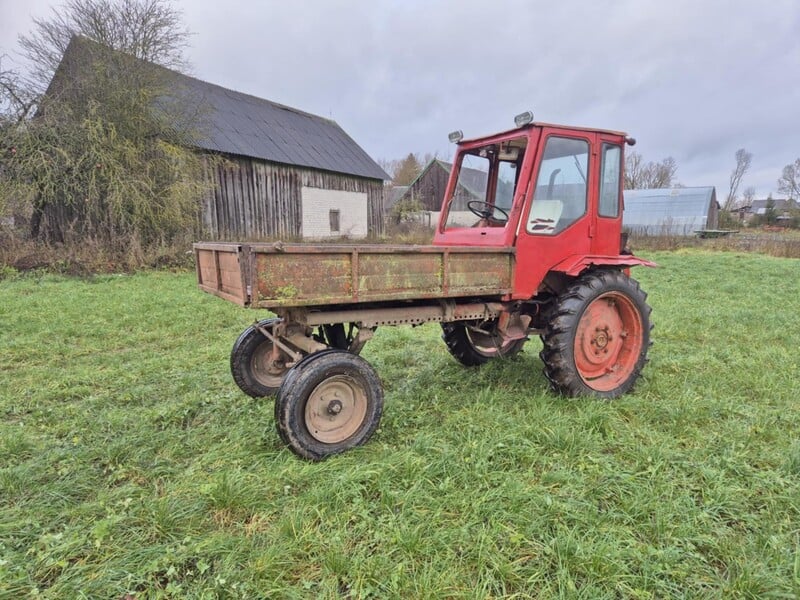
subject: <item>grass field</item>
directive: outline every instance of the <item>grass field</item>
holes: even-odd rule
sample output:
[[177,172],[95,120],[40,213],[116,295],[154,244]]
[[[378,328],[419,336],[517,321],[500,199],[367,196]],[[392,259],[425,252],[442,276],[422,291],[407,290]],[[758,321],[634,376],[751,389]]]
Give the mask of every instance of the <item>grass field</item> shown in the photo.
[[634,272],[650,295],[655,325],[651,360],[635,393],[613,402],[563,399],[548,393],[538,357],[540,342],[532,339],[520,357],[469,371],[449,357],[436,327],[381,329],[362,355],[376,366],[387,390],[382,427],[366,446],[318,464],[303,462],[279,445],[269,399],[253,400],[237,391],[226,363],[232,342],[257,315],[196,291],[192,274],[160,272],[81,279],[31,275],[0,281],[0,598],[530,598],[797,598],[800,591],[800,260],[740,254],[683,251],[650,255],[662,268]]

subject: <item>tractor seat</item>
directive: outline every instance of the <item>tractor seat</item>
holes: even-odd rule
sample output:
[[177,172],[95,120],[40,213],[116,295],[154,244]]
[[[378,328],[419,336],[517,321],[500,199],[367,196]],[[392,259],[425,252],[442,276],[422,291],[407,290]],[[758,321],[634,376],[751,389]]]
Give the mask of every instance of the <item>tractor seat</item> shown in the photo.
[[559,200],[534,200],[530,211],[526,230],[530,233],[539,234],[551,234],[555,233],[557,224],[561,216],[563,209],[563,203]]

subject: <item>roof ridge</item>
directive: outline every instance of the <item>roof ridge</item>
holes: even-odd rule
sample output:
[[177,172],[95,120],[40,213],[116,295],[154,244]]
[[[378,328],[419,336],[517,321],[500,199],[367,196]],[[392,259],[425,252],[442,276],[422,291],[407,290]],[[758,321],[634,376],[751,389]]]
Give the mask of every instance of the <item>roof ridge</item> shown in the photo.
[[102,43],[80,34],[73,34],[72,39],[76,39],[81,43],[89,43],[97,46],[105,50],[126,55],[136,60],[153,66],[183,78],[189,79],[196,82],[245,97],[250,98],[261,103],[267,103],[278,108],[302,115],[321,120],[339,126],[335,120],[302,110],[268,99],[220,85],[160,64],[137,57],[127,52],[115,49]]

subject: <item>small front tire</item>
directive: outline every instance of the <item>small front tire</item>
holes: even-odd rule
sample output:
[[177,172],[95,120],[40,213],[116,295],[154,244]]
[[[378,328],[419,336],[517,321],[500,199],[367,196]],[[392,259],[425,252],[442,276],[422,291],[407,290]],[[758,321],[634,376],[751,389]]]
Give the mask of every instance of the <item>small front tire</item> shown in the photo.
[[230,358],[230,366],[233,379],[242,391],[252,397],[257,398],[271,396],[277,392],[288,369],[284,363],[290,359],[281,352],[278,360],[274,361],[272,355],[273,343],[261,332],[259,328],[270,330],[279,319],[272,319],[263,320],[247,328],[239,337],[233,345]]
[[346,351],[333,349],[312,354],[302,360],[289,371],[278,392],[275,404],[275,420],[279,435],[292,451],[303,458],[318,461],[366,443],[378,427],[383,412],[383,390],[376,372],[363,358]]
[[519,353],[527,340],[525,338],[503,342],[499,336],[490,332],[495,323],[484,324],[485,330],[462,322],[441,323],[443,332],[442,337],[451,355],[462,364],[466,366],[478,366],[484,364],[493,358],[504,357],[509,357]]

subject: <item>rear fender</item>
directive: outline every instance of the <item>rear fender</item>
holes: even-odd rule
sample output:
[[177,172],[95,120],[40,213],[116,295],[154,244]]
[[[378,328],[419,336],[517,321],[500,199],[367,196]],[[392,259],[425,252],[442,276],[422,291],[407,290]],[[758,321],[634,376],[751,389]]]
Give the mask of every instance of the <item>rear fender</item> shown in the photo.
[[631,255],[606,256],[600,255],[585,255],[583,256],[572,256],[559,263],[552,268],[552,271],[564,274],[574,278],[590,268],[605,267],[621,268],[626,270],[632,267],[637,266],[657,267],[658,265],[654,262]]

